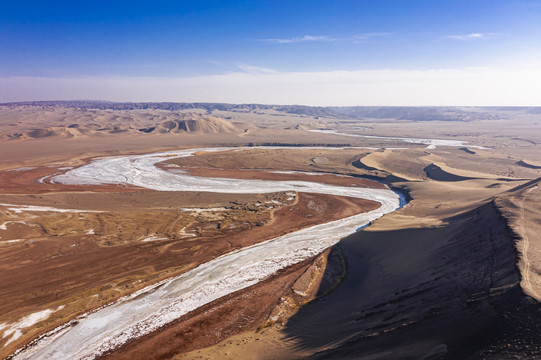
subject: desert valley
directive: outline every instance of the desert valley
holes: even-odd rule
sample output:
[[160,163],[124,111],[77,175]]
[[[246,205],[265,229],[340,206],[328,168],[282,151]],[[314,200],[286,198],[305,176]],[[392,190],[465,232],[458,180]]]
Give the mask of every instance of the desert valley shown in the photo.
[[541,356],[541,238],[541,151],[541,108],[531,107],[326,107],[201,103],[125,103],[86,101],[5,103],[0,107],[0,358],[15,359],[468,359],[536,358]]

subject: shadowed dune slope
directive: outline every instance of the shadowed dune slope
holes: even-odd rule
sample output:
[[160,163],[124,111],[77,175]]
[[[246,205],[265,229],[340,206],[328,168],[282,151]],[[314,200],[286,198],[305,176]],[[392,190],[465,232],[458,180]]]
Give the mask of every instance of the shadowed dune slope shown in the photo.
[[499,358],[510,355],[529,356],[541,353],[541,346],[538,342],[540,305],[524,294],[520,286],[520,274],[516,264],[515,235],[492,201],[475,209],[446,220],[445,225],[437,227],[374,232],[364,231],[353,234],[339,243],[347,260],[347,274],[342,284],[331,294],[306,306],[290,320],[285,329],[288,337],[297,341],[300,350],[313,349],[313,358],[328,359],[442,359]]
[[517,162],[517,165],[528,168],[537,170],[541,169],[541,166],[531,164],[526,162],[522,160],[521,160]]
[[423,169],[426,174],[428,178],[438,181],[453,182],[460,181],[471,180],[476,178],[460,176],[450,173],[443,170],[435,164],[430,164]]

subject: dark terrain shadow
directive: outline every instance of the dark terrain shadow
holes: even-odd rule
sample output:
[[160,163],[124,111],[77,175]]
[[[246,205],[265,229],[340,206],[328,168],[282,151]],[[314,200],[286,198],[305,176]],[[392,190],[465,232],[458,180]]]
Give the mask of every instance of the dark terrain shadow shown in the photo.
[[494,203],[490,202],[478,208],[447,220],[447,224],[439,227],[378,232],[360,231],[344,239],[338,244],[347,265],[342,283],[332,292],[310,303],[291,318],[285,329],[288,338],[296,339],[300,348],[315,351],[311,358],[330,359],[468,359],[489,358],[498,359],[513,356],[528,358],[541,354],[540,335],[541,304],[524,295],[520,286],[520,273],[516,265],[517,255],[514,245],[515,236]]
[[477,153],[473,151],[472,150],[467,148],[468,147],[462,147],[458,149],[461,150],[471,155],[473,155]]
[[430,164],[423,169],[427,177],[433,180],[447,182],[454,182],[467,180],[478,179],[471,177],[465,177],[457,175],[447,172],[443,170],[435,164]]
[[357,175],[358,176],[383,182],[387,184],[395,182],[405,182],[409,180],[390,174],[386,171],[365,165],[362,161],[362,159],[359,159],[351,163],[353,166],[359,169],[370,171],[378,171],[382,172],[386,174],[386,176],[361,175]]
[[517,165],[531,169],[541,169],[541,166],[538,166],[530,164],[527,163],[522,160],[516,162]]

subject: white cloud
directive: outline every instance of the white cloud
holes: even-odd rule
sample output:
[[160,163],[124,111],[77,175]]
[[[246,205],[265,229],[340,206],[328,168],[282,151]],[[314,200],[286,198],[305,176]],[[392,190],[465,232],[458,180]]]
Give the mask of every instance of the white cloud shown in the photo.
[[470,33],[472,34],[458,35],[449,35],[445,36],[445,38],[457,40],[461,40],[465,41],[472,40],[486,39],[492,37],[493,35],[494,34],[486,33]]
[[260,41],[271,43],[284,44],[304,42],[331,42],[339,40],[328,36],[322,36],[306,35],[301,37],[285,38],[276,38],[264,39],[260,39]]
[[327,105],[401,105],[405,106],[422,105],[540,105],[541,89],[537,84],[541,83],[541,68],[522,69],[469,68],[463,69],[403,70],[393,69],[349,71],[267,73],[255,72],[181,78],[135,77],[92,77],[68,78],[12,77],[0,78],[0,102],[40,100],[70,100],[93,99],[117,101],[143,101],[210,102]]
[[244,64],[237,64],[237,67],[242,71],[246,73],[257,74],[266,74],[277,73],[277,71],[273,69],[262,67],[252,65]]
[[348,37],[338,38],[327,36],[321,35],[323,36],[306,35],[301,37],[285,38],[279,38],[261,39],[259,40],[267,43],[284,44],[296,43],[305,42],[339,42],[341,41],[357,43],[363,42],[371,38],[377,37],[381,37],[390,35],[390,33],[380,32],[376,33],[366,33],[358,34]]
[[372,38],[379,37],[386,37],[392,35],[389,33],[384,32],[380,32],[378,33],[370,33],[358,34],[353,36],[349,39],[344,39],[346,40],[350,40],[354,42],[355,43],[361,43]]

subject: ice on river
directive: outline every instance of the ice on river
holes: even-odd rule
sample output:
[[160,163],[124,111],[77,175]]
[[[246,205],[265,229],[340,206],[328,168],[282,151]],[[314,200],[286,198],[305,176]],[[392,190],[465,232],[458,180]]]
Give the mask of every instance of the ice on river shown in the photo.
[[[92,359],[133,339],[151,332],[201,306],[226,295],[258,283],[282,269],[317,255],[360,227],[399,207],[399,196],[391,190],[335,186],[305,181],[276,181],[228,179],[195,177],[184,174],[173,174],[158,168],[154,165],[168,155],[189,156],[200,149],[165,153],[107,158],[100,159],[56,177],[55,182],[70,184],[126,184],[164,191],[197,191],[231,193],[259,193],[283,191],[297,191],[348,196],[373,200],[382,204],[379,209],[303,229],[248,247],[221,256],[177,277],[146,289],[86,316],[44,337],[32,346],[17,354],[16,359]],[[204,151],[228,150],[228,148],[212,148]]]

